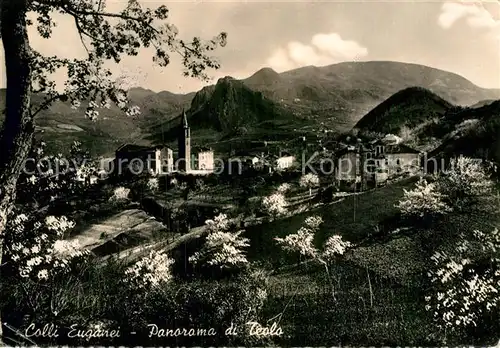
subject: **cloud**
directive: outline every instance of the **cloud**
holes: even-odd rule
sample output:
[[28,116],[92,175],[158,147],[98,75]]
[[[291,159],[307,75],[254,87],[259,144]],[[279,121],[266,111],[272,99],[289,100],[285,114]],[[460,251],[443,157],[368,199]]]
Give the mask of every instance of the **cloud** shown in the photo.
[[295,41],[289,42],[286,47],[277,48],[267,60],[267,65],[278,71],[284,71],[308,65],[322,66],[343,61],[355,60],[368,55],[368,48],[361,46],[358,42],[351,40],[345,40],[337,33],[324,34],[320,33],[313,36],[309,44],[305,44]]
[[459,19],[465,19],[469,26],[476,28],[484,28],[496,30],[500,30],[500,20],[495,18],[491,12],[485,8],[483,3],[480,1],[475,2],[447,2],[442,5],[441,13],[438,19],[438,24],[445,29],[450,29]]

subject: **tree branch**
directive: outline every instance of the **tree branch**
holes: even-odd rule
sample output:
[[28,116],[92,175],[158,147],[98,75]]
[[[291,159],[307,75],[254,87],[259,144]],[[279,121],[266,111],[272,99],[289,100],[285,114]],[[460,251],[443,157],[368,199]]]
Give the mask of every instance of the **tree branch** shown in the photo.
[[77,17],[75,16],[73,16],[75,24],[76,27],[81,41],[88,55],[90,56],[90,52],[84,40],[83,36],[84,34],[91,38],[95,40],[95,38],[90,37],[90,35],[84,32],[80,25]]
[[67,7],[63,5],[62,7],[64,11],[73,16],[77,17],[80,15],[86,16],[101,17],[105,17],[122,19],[126,20],[135,21],[145,25],[156,32],[157,34],[161,34],[157,29],[153,27],[150,23],[139,18],[126,15],[119,13],[102,12],[98,11],[92,11],[76,9]]

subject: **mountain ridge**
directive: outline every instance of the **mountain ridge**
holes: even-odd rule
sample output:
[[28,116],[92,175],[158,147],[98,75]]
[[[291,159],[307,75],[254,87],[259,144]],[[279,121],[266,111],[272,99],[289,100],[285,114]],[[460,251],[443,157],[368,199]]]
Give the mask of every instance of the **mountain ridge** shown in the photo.
[[[366,62],[345,62],[321,67],[307,66],[279,73],[270,68],[262,68],[246,79],[236,79],[226,76],[222,80],[232,81],[232,90],[217,101],[211,100],[211,106],[206,105],[216,90],[217,83],[207,86],[196,92],[178,94],[167,91],[156,92],[143,88],[134,88],[129,91],[131,103],[141,107],[142,115],[135,118],[128,118],[115,108],[101,111],[101,117],[96,124],[84,118],[84,110],[73,110],[67,105],[56,103],[36,121],[38,127],[45,127],[45,137],[58,142],[62,148],[68,140],[86,138],[84,133],[93,134],[86,142],[93,145],[108,144],[97,151],[110,153],[117,142],[139,142],[150,143],[159,129],[175,118],[185,109],[191,114],[206,115],[198,120],[206,125],[207,120],[215,124],[208,124],[218,132],[235,132],[234,126],[243,124],[246,116],[251,124],[262,121],[257,114],[262,107],[283,122],[302,124],[305,119],[312,125],[321,124],[337,132],[349,131],[364,116],[379,104],[399,91],[411,87],[425,88],[453,104],[470,105],[500,98],[500,90],[481,88],[458,74],[417,64],[386,61],[370,61]],[[229,110],[233,116],[228,118],[212,116],[216,110],[220,112]],[[267,115],[268,127],[272,128],[273,115]],[[62,134],[57,124],[68,124]],[[70,131],[72,126],[82,128],[84,132]],[[5,101],[0,92],[0,105]],[[159,141],[172,141],[160,137]],[[206,112],[207,108],[212,108],[212,112]]]

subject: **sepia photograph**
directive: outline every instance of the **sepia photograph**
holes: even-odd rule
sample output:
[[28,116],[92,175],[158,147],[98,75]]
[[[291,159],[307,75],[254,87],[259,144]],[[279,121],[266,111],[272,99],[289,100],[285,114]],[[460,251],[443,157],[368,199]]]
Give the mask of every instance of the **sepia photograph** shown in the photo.
[[222,347],[381,346],[469,346],[494,347],[500,346],[500,17],[500,0],[230,0],[0,0],[0,347],[101,346]]

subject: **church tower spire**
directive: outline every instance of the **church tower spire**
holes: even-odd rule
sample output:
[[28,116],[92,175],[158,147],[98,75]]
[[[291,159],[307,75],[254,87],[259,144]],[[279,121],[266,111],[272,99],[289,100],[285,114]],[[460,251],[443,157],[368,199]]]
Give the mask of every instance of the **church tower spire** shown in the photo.
[[185,128],[189,128],[186,114],[184,108],[182,111],[182,127]]
[[181,122],[179,138],[179,147],[178,170],[188,172],[191,170],[191,154],[190,133],[190,129],[187,120],[187,116],[184,109],[183,109],[181,117]]

